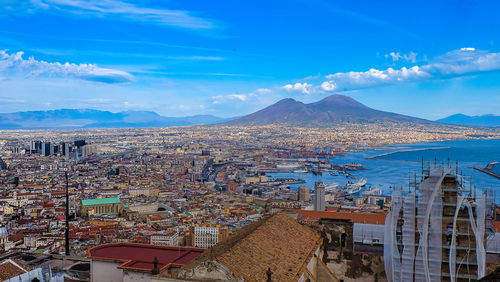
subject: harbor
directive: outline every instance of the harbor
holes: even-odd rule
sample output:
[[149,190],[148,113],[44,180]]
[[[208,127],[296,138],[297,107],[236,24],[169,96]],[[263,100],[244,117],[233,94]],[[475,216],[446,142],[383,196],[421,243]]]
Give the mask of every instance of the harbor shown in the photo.
[[[463,175],[472,176],[472,182],[480,190],[484,188],[487,189],[498,186],[500,179],[477,169],[500,159],[500,140],[458,140],[456,141],[449,141],[422,143],[402,145],[386,146],[382,149],[378,148],[369,149],[358,152],[350,152],[346,155],[330,159],[330,168],[323,169],[322,174],[315,174],[311,172],[306,172],[307,169],[303,167],[283,172],[275,170],[267,172],[266,175],[276,178],[296,178],[303,179],[305,183],[289,185],[291,190],[297,190],[299,186],[307,186],[312,190],[316,181],[320,181],[326,184],[334,182],[338,183],[339,187],[343,187],[350,181],[362,178],[366,179],[366,190],[375,187],[381,190],[382,195],[390,195],[394,186],[404,184],[406,188],[412,176],[421,172],[423,157],[425,166],[433,166],[448,163],[448,157],[453,165],[457,161]],[[346,165],[350,163],[361,164],[366,169],[346,171],[331,169],[336,165]],[[373,157],[381,154],[386,157],[378,159]],[[496,201],[500,202],[500,193],[497,193]],[[499,174],[496,170],[492,173]],[[401,151],[403,147],[408,149]]]

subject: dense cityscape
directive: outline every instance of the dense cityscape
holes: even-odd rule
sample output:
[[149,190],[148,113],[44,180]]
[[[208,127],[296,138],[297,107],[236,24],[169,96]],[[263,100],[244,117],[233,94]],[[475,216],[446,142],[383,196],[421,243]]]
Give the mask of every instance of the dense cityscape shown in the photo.
[[[27,264],[34,271],[52,270],[53,279],[71,278],[77,280],[114,281],[109,270],[95,270],[105,266],[96,265],[106,247],[118,249],[109,253],[127,257],[127,248],[152,248],[151,253],[162,252],[154,246],[167,246],[166,252],[179,248],[179,252],[195,252],[188,262],[170,265],[163,261],[165,268],[155,274],[153,258],[145,262],[144,269],[121,265],[118,269],[128,269],[117,276],[125,281],[127,275],[150,275],[149,280],[162,279],[226,279],[264,280],[268,266],[277,281],[284,281],[289,273],[282,273],[282,262],[274,262],[274,267],[265,265],[266,257],[258,258],[260,265],[241,270],[238,265],[228,266],[230,273],[221,273],[220,266],[200,263],[215,260],[222,263],[225,256],[235,255],[233,248],[247,242],[248,248],[257,248],[265,242],[248,242],[249,238],[240,234],[253,234],[265,226],[261,240],[270,240],[295,233],[304,228],[320,231],[323,236],[342,236],[341,241],[328,237],[303,244],[321,253],[323,268],[316,268],[317,274],[295,264],[293,276],[323,275],[329,279],[387,279],[383,264],[384,222],[391,205],[391,196],[382,194],[380,188],[365,188],[366,180],[354,178],[358,170],[365,169],[359,164],[335,164],[335,157],[391,144],[475,138],[499,138],[499,130],[440,125],[432,129],[404,124],[347,124],[333,128],[304,128],[273,125],[248,127],[238,126],[205,126],[162,128],[40,131],[1,131],[1,156],[0,185],[5,188],[0,197],[2,257]],[[337,184],[317,182],[313,187],[301,186],[295,191],[289,184],[302,182],[301,178],[274,178],[267,175],[274,172],[321,173],[343,174],[354,179],[342,188]],[[500,251],[497,217],[493,213],[492,199],[488,197],[490,208],[485,220],[494,239],[484,243],[489,252],[497,255]],[[313,257],[299,255],[293,259],[306,262]],[[66,249],[65,230],[68,224],[69,249]],[[287,233],[279,226],[290,220]],[[362,253],[368,264],[358,262]],[[123,258],[117,260],[132,261],[138,258]],[[218,269],[212,273],[202,267]],[[208,258],[204,252],[212,253]]]
[[500,281],[500,21],[498,0],[421,1],[257,0],[248,1],[78,0],[0,0],[0,281],[13,282],[264,282],[441,282]]

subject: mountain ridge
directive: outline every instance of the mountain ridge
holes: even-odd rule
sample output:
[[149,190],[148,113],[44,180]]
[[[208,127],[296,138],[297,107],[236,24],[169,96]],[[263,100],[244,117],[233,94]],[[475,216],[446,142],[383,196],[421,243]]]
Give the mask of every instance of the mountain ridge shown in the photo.
[[307,126],[326,126],[335,124],[348,122],[365,123],[388,122],[410,122],[428,124],[435,123],[432,121],[394,113],[381,111],[373,109],[347,96],[335,94],[316,102],[305,104],[290,98],[283,99],[265,108],[253,113],[224,123],[228,125],[254,125],[277,124],[285,124]]
[[92,109],[56,109],[58,110],[36,111],[26,111],[10,113],[0,113],[0,129],[7,129],[11,130],[18,129],[68,129],[91,128],[123,128],[156,127],[181,126],[209,124],[230,120],[232,118],[222,118],[210,115],[197,115],[182,117],[168,117],[162,116],[155,112],[149,111],[125,111],[114,113],[109,111],[105,111]]
[[468,126],[477,126],[496,127],[500,127],[500,116],[498,115],[491,114],[472,116],[467,115],[459,113],[440,119],[436,120],[437,122],[441,122],[450,124]]
[[223,118],[211,115],[197,115],[182,117],[167,117],[151,111],[130,111],[115,112],[91,109],[62,109],[42,111],[29,111],[9,113],[0,113],[0,129],[74,129],[107,128],[128,128],[161,127],[218,124],[223,125],[256,125],[283,124],[301,126],[318,126],[323,127],[343,123],[382,123],[386,122],[401,123],[436,124],[440,123],[467,126],[500,126],[500,116],[493,115],[469,116],[462,114],[456,114],[440,120],[434,121],[373,109],[347,96],[335,94],[318,101],[306,104],[291,98],[286,98],[256,112],[237,118]]

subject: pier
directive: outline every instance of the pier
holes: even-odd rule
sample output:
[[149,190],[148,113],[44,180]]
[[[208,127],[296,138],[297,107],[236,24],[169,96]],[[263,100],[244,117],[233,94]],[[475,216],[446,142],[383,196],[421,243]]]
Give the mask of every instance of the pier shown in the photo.
[[400,150],[386,153],[380,154],[373,156],[365,158],[365,159],[369,160],[370,159],[380,158],[381,157],[398,153],[408,152],[421,151],[433,150],[448,149],[452,147],[447,146],[445,147],[440,147],[422,148],[414,149]]
[[492,162],[494,163],[489,163],[486,167],[482,168],[474,167],[473,168],[477,170],[487,174],[489,175],[497,178],[500,179],[500,174],[496,173],[492,171],[493,167],[499,163],[497,162]]

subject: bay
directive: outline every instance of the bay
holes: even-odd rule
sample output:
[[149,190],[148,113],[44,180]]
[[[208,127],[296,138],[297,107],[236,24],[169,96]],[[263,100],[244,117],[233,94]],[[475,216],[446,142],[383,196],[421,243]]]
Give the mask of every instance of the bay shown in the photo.
[[[500,204],[500,194],[496,191],[500,189],[500,179],[494,177],[473,169],[473,167],[485,167],[488,163],[500,162],[500,140],[461,140],[407,144],[390,145],[383,148],[378,148],[349,153],[344,156],[340,156],[330,159],[330,163],[337,164],[358,163],[368,169],[350,172],[358,178],[367,178],[367,187],[381,187],[384,195],[391,195],[393,185],[403,185],[407,191],[409,185],[409,181],[413,179],[415,174],[421,174],[422,158],[424,162],[424,167],[442,166],[455,168],[458,162],[458,173],[470,177],[471,187],[475,186],[477,190],[490,189],[495,193],[495,202]],[[272,177],[284,177],[297,178],[305,180],[305,184],[293,184],[289,187],[294,190],[303,185],[307,186],[312,189],[316,180],[326,183],[338,182],[341,186],[354,179],[347,178],[342,174],[334,176],[324,172],[321,176],[310,173],[267,173]],[[500,172],[500,165],[496,165],[493,171]],[[388,154],[383,156],[371,158],[382,154]]]

